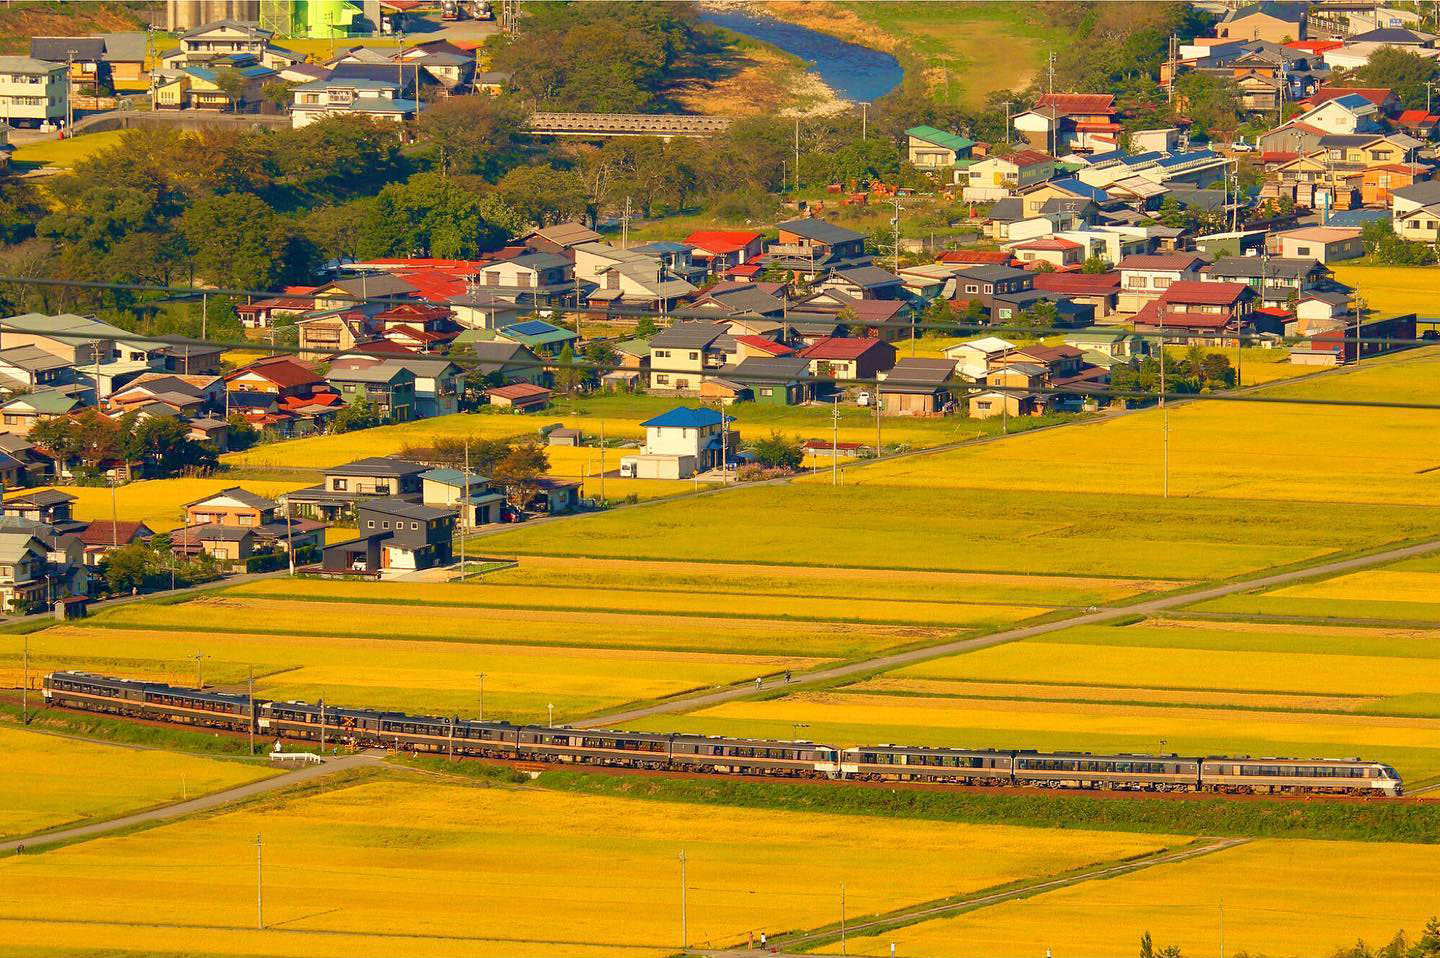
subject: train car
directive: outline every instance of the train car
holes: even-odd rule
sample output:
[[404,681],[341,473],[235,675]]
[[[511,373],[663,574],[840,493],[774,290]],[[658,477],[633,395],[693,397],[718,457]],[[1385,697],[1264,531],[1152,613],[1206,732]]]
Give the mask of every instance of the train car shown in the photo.
[[839,752],[835,747],[806,741],[784,741],[689,735],[675,735],[672,744],[672,762],[675,769],[723,773],[796,777],[839,777]]
[[1301,793],[1399,796],[1403,794],[1403,781],[1391,766],[1357,759],[1343,760],[1332,759],[1226,758],[1205,758],[1201,768],[1201,787],[1210,790],[1233,793]]
[[842,751],[840,759],[843,777],[867,780],[902,781],[923,781],[978,785],[1011,785],[1014,753],[1000,750],[976,750],[880,745],[855,747]]
[[672,736],[666,734],[543,726],[525,726],[518,729],[517,749],[520,756],[534,760],[648,769],[669,768]]
[[61,707],[212,728],[247,731],[251,723],[251,705],[247,696],[203,691],[157,683],[113,678],[85,672],[68,671],[48,674],[43,681],[43,697],[49,704]]
[[1021,751],[1015,753],[1013,773],[1014,784],[1059,788],[1183,791],[1198,790],[1200,778],[1200,759],[1174,755],[1097,754],[1085,753],[1044,753]]

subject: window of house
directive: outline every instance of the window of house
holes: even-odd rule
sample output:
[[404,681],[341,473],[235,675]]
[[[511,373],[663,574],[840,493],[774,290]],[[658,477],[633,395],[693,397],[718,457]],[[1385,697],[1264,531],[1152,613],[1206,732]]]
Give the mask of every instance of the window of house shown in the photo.
[[1172,283],[1172,279],[1168,277],[1155,277],[1154,284],[1155,288],[1160,289],[1168,288]]
[[410,528],[413,530],[418,530],[419,526],[418,522],[412,521],[410,524]]
[[1132,275],[1127,278],[1126,283],[1127,287],[1134,288],[1145,288],[1147,285],[1147,277],[1139,275]]
[[375,520],[368,520],[366,524],[367,528],[371,529],[375,528]]
[[978,285],[974,284],[968,284],[965,288],[966,293],[978,293],[979,289]]
[[699,359],[699,353],[696,351],[691,351],[689,354],[689,359],[694,361]]
[[669,378],[668,374],[656,374],[654,378],[656,383],[659,385],[669,385]]
[[345,491],[348,487],[348,480],[343,478],[336,478],[332,480],[332,489],[335,491]]
[[760,388],[760,396],[767,397],[773,396],[774,392],[773,387],[765,386]]
[[1377,175],[1377,183],[1380,188],[1386,188],[1390,186],[1390,173],[1381,173]]

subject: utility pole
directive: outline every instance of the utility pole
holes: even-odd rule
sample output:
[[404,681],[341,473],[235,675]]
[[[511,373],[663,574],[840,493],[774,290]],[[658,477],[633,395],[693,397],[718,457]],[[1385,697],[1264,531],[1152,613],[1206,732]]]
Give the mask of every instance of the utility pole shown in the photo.
[[[862,140],[868,139],[868,102],[862,101]],[[1428,99],[1427,101],[1427,114],[1428,112]]]
[[893,241],[893,261],[894,271],[898,273],[900,253],[900,216],[902,209],[898,189],[894,198],[894,215],[891,220]]
[[248,699],[250,719],[248,725],[249,754],[253,756],[255,751],[254,738],[256,723],[256,719],[254,699],[254,683],[253,666],[250,666],[248,676]]
[[841,882],[840,889],[840,923],[842,956],[847,955],[846,917],[845,886],[844,882]]
[[479,714],[478,721],[484,722],[484,680],[486,673],[478,673],[479,689]]
[[875,414],[876,436],[876,458],[879,459],[883,457],[883,451],[881,431],[881,405],[879,399],[879,387],[878,383],[872,388],[871,400],[874,407]]
[[461,524],[460,547],[460,573],[463,582],[466,571],[466,534],[468,526],[468,514],[470,507],[467,501],[471,498],[470,481],[470,467],[468,441],[468,436],[463,444],[464,453],[462,483],[462,495],[460,503],[460,520]]
[[66,125],[64,135],[68,139],[71,135],[71,128],[73,124],[73,82],[72,78],[73,68],[73,51],[67,51],[66,58],[67,67],[66,78]]
[[1005,142],[1008,147],[1011,143],[1011,127],[1012,123],[1011,112],[1012,101],[1007,99],[1004,104],[1006,118],[1005,123]]
[[204,687],[202,665],[202,660],[207,656],[197,651],[193,657],[196,661],[197,673],[197,689],[203,691]]
[[326,729],[325,714],[325,705],[322,697],[319,701],[320,727],[319,732],[319,746],[320,752],[323,756],[325,745],[325,733]]
[[1058,112],[1055,107],[1053,99],[1054,91],[1054,77],[1055,55],[1052,50],[1048,56],[1047,62],[1048,76],[1048,96],[1051,115],[1049,122],[1050,144],[1050,156],[1056,156],[1058,149]]
[[600,475],[599,479],[600,497],[602,507],[606,506],[605,489],[606,452],[605,419],[600,419]]
[[678,855],[681,868],[681,921],[682,925],[681,944],[682,950],[688,948],[688,929],[687,896],[688,887],[687,876],[687,860],[683,848]]
[[257,930],[264,930],[263,907],[263,846],[261,834],[257,834],[256,843],[257,883]]
[[1164,330],[1164,309],[1163,304],[1157,311],[1159,322],[1160,377],[1159,403],[1162,411],[1162,498],[1168,498],[1169,479],[1168,472],[1169,450],[1169,431],[1168,408],[1166,404],[1166,346]]
[[290,505],[287,500],[285,508],[287,532],[287,541],[286,545],[288,568],[289,576],[293,578],[296,574],[295,557],[295,546],[293,538],[293,522],[290,510]]
[[839,408],[839,399],[838,394],[834,400],[832,416],[832,486],[838,485],[838,426],[840,417]]
[[794,126],[794,190],[798,193],[800,186],[800,165],[799,160],[800,156],[799,137],[799,121],[797,117]]
[[28,674],[28,633],[23,636],[23,650],[22,657],[23,661],[22,686],[22,726],[28,726],[28,689],[29,685]]
[[722,456],[720,466],[721,470],[722,486],[728,484],[728,417],[725,412],[723,403],[720,403],[722,450]]
[[[116,475],[112,474],[109,478],[110,494],[112,509],[112,548],[118,548],[118,512],[115,489],[116,485]],[[98,378],[97,380],[97,390],[98,388]]]

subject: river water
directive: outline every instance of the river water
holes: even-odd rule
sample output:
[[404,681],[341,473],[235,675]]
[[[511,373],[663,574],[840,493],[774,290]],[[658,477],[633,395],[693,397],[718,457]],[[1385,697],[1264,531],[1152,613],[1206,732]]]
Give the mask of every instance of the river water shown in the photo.
[[887,53],[847,42],[795,24],[738,11],[713,9],[702,11],[701,20],[762,41],[808,61],[810,70],[842,98],[858,102],[871,102],[898,87],[903,77],[903,71],[897,59]]

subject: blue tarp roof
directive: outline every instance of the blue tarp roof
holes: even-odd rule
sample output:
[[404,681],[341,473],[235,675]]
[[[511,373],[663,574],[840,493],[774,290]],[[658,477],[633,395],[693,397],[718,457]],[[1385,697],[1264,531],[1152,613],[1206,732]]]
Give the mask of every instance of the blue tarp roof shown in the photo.
[[1108,200],[1108,195],[1104,190],[1085,183],[1072,177],[1050,181],[1049,185],[1092,200],[1098,203]]
[[[708,408],[677,407],[642,423],[642,427],[699,428],[721,424],[722,413]],[[734,422],[733,418],[725,416],[725,422]]]

